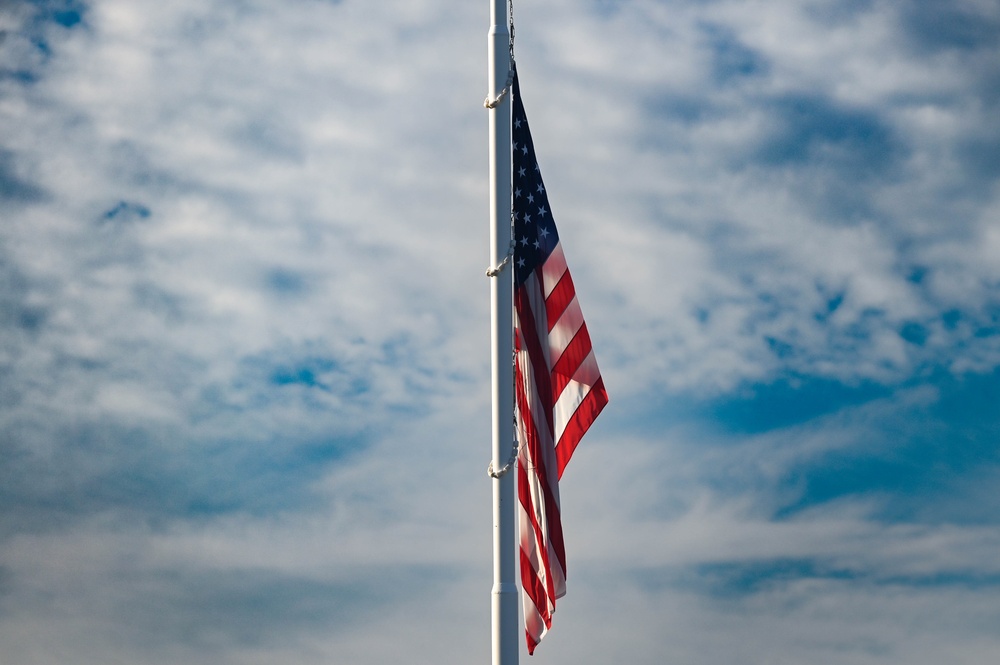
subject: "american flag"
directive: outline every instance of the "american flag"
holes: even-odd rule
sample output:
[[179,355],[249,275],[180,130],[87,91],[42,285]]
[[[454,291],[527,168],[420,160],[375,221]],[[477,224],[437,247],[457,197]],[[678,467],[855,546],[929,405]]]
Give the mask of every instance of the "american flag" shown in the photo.
[[565,594],[566,558],[561,524],[558,481],[581,438],[606,404],[608,399],[549,207],[515,74],[512,85],[513,109],[512,120],[515,312],[516,316],[516,382],[517,422],[520,444],[518,471],[520,563],[527,648],[530,654],[550,627],[557,599]]

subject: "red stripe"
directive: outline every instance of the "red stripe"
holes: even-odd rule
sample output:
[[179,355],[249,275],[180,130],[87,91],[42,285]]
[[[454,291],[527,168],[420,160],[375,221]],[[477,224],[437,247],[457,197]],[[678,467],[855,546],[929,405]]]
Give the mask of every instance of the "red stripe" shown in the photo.
[[592,345],[586,325],[583,324],[552,369],[552,378],[551,382],[553,394],[556,400],[566,386],[572,379],[582,362],[592,352]]
[[551,331],[569,303],[575,298],[575,288],[570,273],[565,271],[556,286],[545,300],[547,312],[547,329]]
[[533,655],[533,653],[539,642],[535,640],[531,634],[526,631],[526,637],[527,647],[529,655]]
[[561,243],[557,242],[548,257],[540,267],[536,271],[543,285],[543,291],[547,296],[555,286],[557,282],[568,269],[563,251],[561,247]]
[[592,387],[567,424],[559,441],[556,446],[556,453],[560,479],[569,460],[583,436],[608,402],[608,397],[602,377]]

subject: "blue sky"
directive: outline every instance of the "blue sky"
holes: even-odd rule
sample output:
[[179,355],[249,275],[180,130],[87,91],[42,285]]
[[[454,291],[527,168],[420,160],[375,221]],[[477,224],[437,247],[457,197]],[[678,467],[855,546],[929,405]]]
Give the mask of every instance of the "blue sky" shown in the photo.
[[[5,665],[465,662],[488,658],[491,572],[489,446],[487,117],[484,110],[489,3],[186,0],[8,1],[0,4],[0,635]],[[907,664],[984,663],[1000,650],[1000,288],[1000,9],[994,2],[881,0],[667,1],[554,0],[516,3],[518,74],[549,196],[612,401],[574,456],[562,483],[569,586],[537,662]]]

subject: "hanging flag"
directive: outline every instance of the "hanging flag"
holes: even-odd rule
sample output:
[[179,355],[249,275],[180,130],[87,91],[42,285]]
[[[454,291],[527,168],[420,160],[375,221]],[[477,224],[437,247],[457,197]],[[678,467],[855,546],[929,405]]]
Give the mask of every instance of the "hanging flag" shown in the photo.
[[556,599],[565,594],[566,560],[561,523],[558,481],[580,440],[606,404],[608,399],[562,250],[537,162],[515,72],[512,90],[512,116],[514,251],[514,273],[517,423],[520,446],[518,472],[520,559],[526,639],[531,654],[551,625]]

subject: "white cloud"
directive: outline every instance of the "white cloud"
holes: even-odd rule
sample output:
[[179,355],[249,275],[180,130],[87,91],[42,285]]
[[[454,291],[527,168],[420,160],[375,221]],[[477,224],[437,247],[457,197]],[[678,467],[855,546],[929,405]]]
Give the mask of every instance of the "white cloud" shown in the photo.
[[[11,663],[386,662],[433,654],[434,662],[464,662],[488,654],[489,559],[487,221],[485,76],[488,9],[427,2],[101,2],[87,5],[76,28],[39,19],[55,5],[16,3],[1,18],[0,124],[17,129],[0,138],[0,419],[4,516],[0,533],[0,640]],[[990,416],[941,415],[954,398],[935,372],[993,372],[1000,354],[996,334],[997,171],[993,160],[996,52],[960,13],[996,21],[991,4],[963,3],[931,44],[917,2],[666,3],[517,4],[519,69],[543,173],[612,402],[576,456],[563,484],[571,582],[543,656],[559,663],[589,657],[636,662],[973,662],[995,647],[995,463],[980,440]],[[929,444],[923,460],[938,465],[949,499],[938,501],[875,484],[810,502],[810,473],[868,459],[905,474],[908,450],[923,438],[983,453],[982,463],[955,461]],[[729,400],[775,421],[743,435],[719,414]],[[793,402],[768,402],[768,387],[783,381],[815,403]],[[826,381],[847,393],[808,393],[811,383]]]

